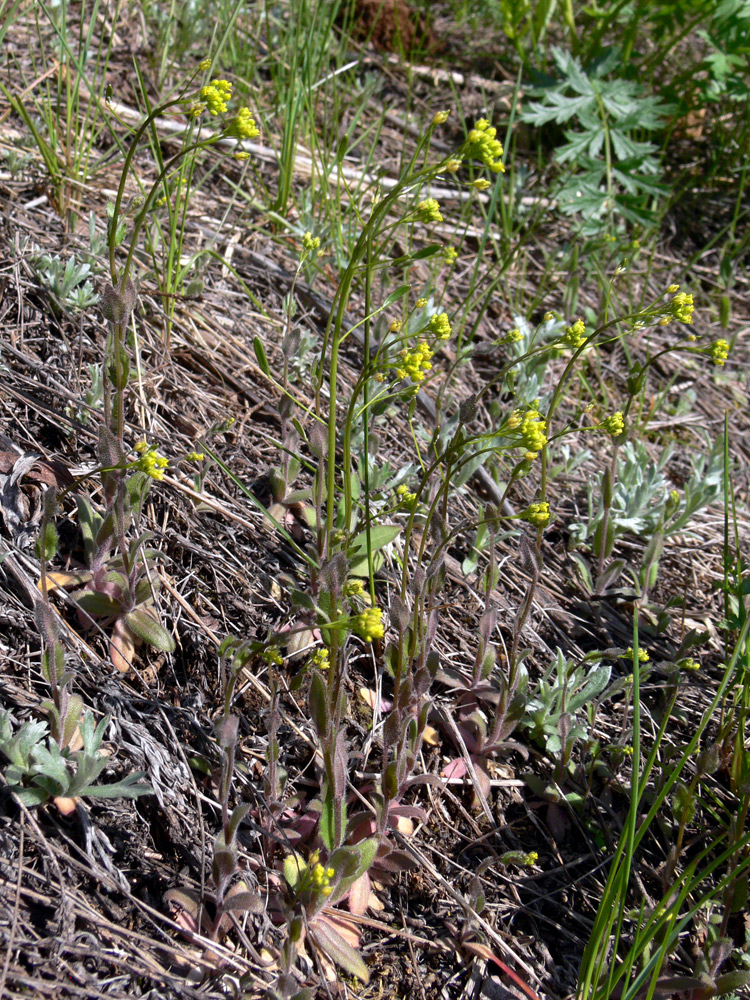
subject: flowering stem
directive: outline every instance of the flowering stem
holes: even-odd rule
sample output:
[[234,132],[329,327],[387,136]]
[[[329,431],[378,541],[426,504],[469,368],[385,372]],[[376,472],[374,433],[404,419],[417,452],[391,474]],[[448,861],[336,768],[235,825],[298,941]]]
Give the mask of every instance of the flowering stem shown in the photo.
[[135,221],[127,257],[122,273],[121,288],[124,291],[130,271],[138,237],[143,226],[153,197],[162,184],[164,179],[178,161],[188,154],[215,144],[219,137],[214,135],[207,139],[196,142],[177,153],[167,162],[153,184]]
[[122,205],[127,177],[137,148],[146,131],[156,118],[172,107],[182,103],[181,98],[166,103],[158,107],[141,123],[132,140],[124,161],[110,225],[109,242],[110,272],[113,286],[117,288],[118,280],[115,258],[117,227]]

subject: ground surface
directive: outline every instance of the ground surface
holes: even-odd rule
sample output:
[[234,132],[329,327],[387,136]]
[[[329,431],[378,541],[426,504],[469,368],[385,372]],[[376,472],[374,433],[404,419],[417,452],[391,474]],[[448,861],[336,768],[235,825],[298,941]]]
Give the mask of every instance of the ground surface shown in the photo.
[[[176,300],[168,346],[165,342],[165,301],[144,269],[135,317],[137,366],[126,413],[131,440],[143,432],[176,462],[149,494],[146,521],[162,554],[159,612],[177,641],[174,655],[142,651],[128,673],[113,670],[102,634],[84,630],[74,611],[56,602],[76,689],[96,714],[110,714],[111,776],[144,770],[155,794],[133,801],[83,799],[69,818],[50,805],[27,811],[6,795],[0,801],[0,984],[6,997],[223,997],[241,979],[243,995],[259,995],[271,978],[257,960],[279,932],[262,914],[225,940],[224,970],[203,975],[204,953],[182,939],[164,894],[176,886],[205,886],[219,818],[211,770],[218,762],[213,726],[222,698],[215,647],[226,634],[259,638],[293,620],[286,592],[300,572],[290,548],[221,468],[209,461],[200,475],[178,458],[204,442],[264,506],[271,503],[269,473],[278,462],[279,394],[257,365],[252,340],[261,336],[271,368],[277,370],[297,244],[253,207],[239,207],[233,185],[254,183],[239,164],[227,161],[190,203],[186,252],[213,245],[199,294]],[[422,861],[375,890],[381,906],[360,921],[370,985],[331,980],[320,994],[435,998],[522,995],[488,955],[500,957],[540,996],[570,995],[606,873],[603,863],[627,813],[627,770],[589,770],[580,744],[564,774],[521,732],[518,746],[492,761],[489,812],[476,808],[470,781],[458,780],[414,793],[429,819],[406,838]],[[18,722],[38,716],[45,694],[35,613],[39,567],[33,548],[43,487],[92,467],[99,410],[83,401],[94,365],[100,364],[107,325],[96,308],[61,311],[32,264],[39,252],[79,257],[89,249],[87,219],[93,210],[99,230],[119,174],[115,157],[82,189],[75,228],[63,225],[37,155],[19,171],[0,170],[1,250],[0,473],[6,478],[24,453],[40,456],[21,482],[21,506],[4,493],[0,574],[0,702]],[[697,513],[691,533],[669,539],[653,601],[663,606],[673,596],[685,602],[667,630],[647,636],[654,667],[642,690],[651,725],[656,724],[670,678],[659,672],[689,627],[708,632],[700,673],[682,680],[676,734],[689,735],[719,677],[723,515],[720,501]],[[532,679],[549,663],[556,646],[572,658],[597,649],[631,645],[632,608],[625,595],[587,600],[576,575],[565,525],[586,507],[586,480],[601,466],[595,441],[591,459],[553,487],[560,521],[545,535],[543,575],[523,637]],[[720,436],[728,410],[740,531],[746,532],[747,443],[746,349],[740,344],[720,380],[705,363],[685,369],[667,359],[653,386],[673,403],[689,392],[695,401],[688,413],[661,417],[677,447],[665,471],[677,487],[690,472],[689,452]],[[468,525],[449,550],[438,650],[457,670],[471,665],[484,598],[477,579],[460,571],[474,534]],[[568,237],[551,218],[542,238],[481,317],[475,335],[481,349],[452,385],[455,401],[480,388],[493,373],[496,330],[512,327],[518,288],[534,286],[534,267]],[[241,733],[236,794],[261,809],[269,694],[268,666],[258,660],[240,686]],[[317,778],[304,690],[288,689],[300,667],[288,656],[280,671],[282,760],[301,795],[313,795]],[[447,80],[437,84],[390,59],[386,41],[361,53],[363,72],[383,75],[379,99],[403,107],[407,95],[425,119],[452,99]],[[515,524],[497,543],[499,642],[509,643],[528,579]],[[336,269],[324,263],[314,289],[297,282],[295,325],[311,342],[322,336]],[[456,753],[444,715],[453,709],[448,687],[434,688],[433,737],[423,748],[422,769],[436,776]],[[358,691],[376,686],[378,664],[363,652],[350,679],[351,745],[368,746],[371,713]],[[659,898],[659,873],[671,841],[667,822],[649,842],[637,875],[642,899]],[[663,276],[685,258],[685,221],[677,213],[658,250],[662,267],[651,280],[660,295]],[[81,562],[81,545],[70,501],[61,506],[59,570],[71,570]],[[617,743],[624,732],[621,698],[601,705],[592,732],[604,746]],[[396,467],[408,457],[409,429],[397,413],[381,437],[379,453]],[[469,288],[476,242],[469,233],[444,304],[460,303]],[[127,81],[131,42],[123,29],[111,69],[122,106],[137,104]],[[697,260],[690,275],[699,307],[711,300],[717,255]],[[473,478],[453,500],[452,524],[471,517],[477,494],[489,500],[487,482]],[[257,835],[251,822],[239,834],[249,879],[260,878]],[[383,131],[381,163],[387,173],[395,166],[403,130],[395,112],[392,132]],[[508,100],[502,75],[487,68],[485,89],[499,118]],[[468,71],[456,85],[468,115],[483,108],[483,98]],[[739,275],[733,305],[734,330],[747,326],[747,282]],[[3,104],[0,142],[10,150],[24,128]],[[539,311],[562,308],[568,275],[560,274]],[[709,230],[721,193],[708,197],[690,227]],[[466,910],[476,876],[487,899],[480,923]],[[531,868],[497,861],[505,852],[534,850],[539,857]],[[624,537],[617,553],[627,561],[643,550],[642,538]],[[273,187],[276,167],[272,157],[257,159],[258,177]],[[347,348],[343,380],[356,378],[359,347]],[[558,792],[581,792],[580,810],[544,789],[557,782]],[[683,965],[700,946],[698,925],[684,941]],[[29,41],[19,24],[7,41],[20,54]],[[583,275],[578,308],[599,301]],[[709,334],[712,313],[698,309],[696,329]],[[535,496],[530,482],[512,500],[518,509]],[[97,288],[106,280],[102,260],[93,264]],[[138,159],[144,177],[154,170],[146,151]],[[614,347],[606,363],[622,371],[622,357]],[[393,575],[388,562],[381,577],[385,594]],[[429,405],[416,418],[430,432]],[[356,760],[351,781],[365,781]],[[302,163],[294,184],[307,184]],[[312,965],[300,981],[316,982]],[[487,409],[476,420],[492,425]]]

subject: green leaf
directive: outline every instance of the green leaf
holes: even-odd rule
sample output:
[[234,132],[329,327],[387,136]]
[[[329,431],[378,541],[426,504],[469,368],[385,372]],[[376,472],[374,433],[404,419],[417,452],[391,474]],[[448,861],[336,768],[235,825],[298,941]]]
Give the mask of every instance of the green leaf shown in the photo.
[[307,865],[299,854],[294,853],[287,856],[283,862],[283,874],[287,883],[293,891],[297,888],[302,876],[307,869]]
[[328,851],[333,851],[338,845],[336,834],[336,813],[338,808],[340,820],[340,828],[342,832],[346,830],[346,803],[344,798],[340,799],[337,803],[332,790],[326,784],[325,795],[322,801],[319,825],[319,832],[322,840]]
[[156,649],[166,652],[173,652],[175,648],[174,639],[164,626],[154,618],[147,608],[138,607],[125,615],[125,622],[134,634],[143,641]]
[[351,975],[355,976],[365,983],[369,983],[369,973],[361,956],[341,935],[328,920],[322,918],[314,922],[314,928],[310,928],[309,934],[315,944],[323,951],[338,965]]
[[38,559],[49,560],[53,559],[57,552],[58,546],[58,534],[55,525],[51,520],[44,523],[37,539],[35,553]]
[[395,303],[406,296],[411,290],[411,284],[406,284],[401,286],[388,295],[381,305],[380,310],[385,311],[386,310]]
[[225,897],[222,908],[226,911],[235,911],[259,914],[264,911],[264,905],[262,900],[254,893],[247,891],[236,893],[233,895]]
[[119,615],[122,609],[121,602],[108,595],[90,590],[75,591],[71,596],[78,607],[92,616],[109,617]]
[[371,837],[357,844],[343,846],[332,852],[327,863],[336,870],[336,875],[339,880],[332,894],[327,901],[330,906],[344,898],[354,883],[371,868],[377,854],[381,840],[377,837]]
[[589,673],[581,690],[570,697],[567,703],[567,710],[572,714],[585,706],[600,694],[608,684],[611,674],[611,664],[602,664]]
[[310,715],[316,730],[319,739],[323,742],[328,739],[329,719],[328,694],[326,683],[319,671],[315,671],[312,676],[309,698],[308,700]]
[[231,815],[229,823],[229,832],[230,842],[234,840],[238,827],[251,808],[251,803],[243,803],[235,807]]
[[[397,538],[401,531],[401,525],[392,525],[384,524],[373,526],[370,530],[370,543],[372,553],[377,551]],[[367,534],[364,530],[352,540],[347,551],[347,557],[351,560],[359,558],[367,552]]]
[[271,378],[270,367],[267,358],[264,346],[259,337],[255,337],[253,341],[253,346],[258,364],[261,370],[267,377]]

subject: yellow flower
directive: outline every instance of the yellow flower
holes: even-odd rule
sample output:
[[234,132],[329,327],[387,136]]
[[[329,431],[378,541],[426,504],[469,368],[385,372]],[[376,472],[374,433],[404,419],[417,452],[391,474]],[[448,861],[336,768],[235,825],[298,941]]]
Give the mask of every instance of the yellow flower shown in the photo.
[[583,320],[579,319],[572,325],[567,328],[561,342],[574,349],[581,346],[586,341],[585,325]]
[[613,437],[617,437],[623,433],[625,426],[623,415],[621,411],[615,411],[614,413],[602,420],[600,425],[602,430],[609,434]]
[[[650,657],[647,651],[643,648],[639,648],[638,653],[638,659],[640,663],[645,663],[650,661]],[[632,659],[633,653],[633,647],[628,647],[625,652],[625,659]]]
[[310,231],[306,231],[302,238],[302,244],[304,252],[309,252],[316,250],[320,247],[320,237],[313,237]]
[[522,518],[536,527],[544,527],[548,522],[550,518],[549,502],[538,502],[530,504],[528,508],[520,514]]
[[309,665],[315,667],[320,670],[325,670],[329,669],[330,665],[329,650],[325,647],[320,647],[311,655]]
[[473,181],[471,186],[478,191],[484,191],[490,187],[490,182],[484,178],[480,178]]
[[425,377],[424,373],[432,368],[430,361],[433,353],[426,341],[421,341],[413,350],[403,349],[398,353],[400,362],[395,372],[399,380],[409,377],[415,382],[422,382]]
[[440,340],[448,340],[451,334],[451,327],[447,313],[443,312],[432,316],[429,322],[429,326],[432,333]]
[[154,479],[160,481],[164,479],[164,471],[169,463],[168,459],[158,453],[156,446],[148,446],[145,441],[139,441],[136,445],[134,450],[140,456],[137,461],[132,464],[133,468],[144,473]]
[[670,284],[667,288],[667,293],[672,294],[678,293],[680,285],[676,284]]
[[527,456],[533,453],[533,458],[547,444],[546,429],[546,420],[542,418],[538,411],[534,409],[530,409],[525,414],[521,423],[520,430],[523,445],[527,452]]
[[425,298],[416,299],[415,308],[422,309],[427,305],[427,299]]
[[443,252],[443,257],[446,264],[450,264],[454,263],[458,256],[457,250],[452,246],[446,246]]
[[501,158],[504,151],[501,143],[496,138],[497,130],[485,119],[480,119],[469,133],[468,140],[468,153],[472,158],[481,160],[492,172],[504,172],[505,168]]
[[[239,109],[237,114],[225,130],[225,136],[232,137],[242,140],[249,140],[257,137],[260,133],[255,121],[248,107],[244,107]],[[226,104],[222,110],[226,112]]]
[[206,57],[199,64],[199,69],[204,72],[208,70],[211,66],[212,62],[211,58]]
[[459,170],[462,162],[460,158],[456,157],[452,157],[445,163],[445,168],[448,172],[455,173]]
[[441,110],[434,115],[433,120],[433,125],[438,126],[446,122],[449,116],[450,112],[447,110]]
[[724,366],[726,360],[729,354],[729,345],[727,341],[723,339],[719,339],[714,341],[710,348],[710,355],[715,365],[720,366]]
[[382,639],[384,635],[384,627],[382,623],[382,609],[375,607],[371,607],[364,610],[352,620],[352,628],[355,633],[366,642],[370,643],[378,639]]
[[426,223],[438,223],[443,221],[443,219],[438,202],[433,198],[428,198],[419,202],[417,206],[417,212],[419,220]]
[[214,79],[211,83],[201,88],[200,95],[208,110],[213,116],[227,111],[227,101],[231,98],[232,84],[228,81],[220,79]]
[[675,295],[670,304],[670,312],[679,321],[685,323],[692,323],[694,308],[693,294],[679,293]]
[[409,505],[413,504],[417,497],[416,493],[410,492],[405,484],[401,484],[396,488],[396,493],[400,502]]

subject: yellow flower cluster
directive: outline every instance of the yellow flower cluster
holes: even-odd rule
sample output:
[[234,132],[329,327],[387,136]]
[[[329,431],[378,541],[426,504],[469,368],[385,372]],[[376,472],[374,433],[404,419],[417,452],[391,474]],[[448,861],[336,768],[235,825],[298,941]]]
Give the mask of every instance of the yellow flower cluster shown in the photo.
[[471,184],[471,186],[478,191],[485,191],[490,187],[490,183],[487,179],[483,178],[475,179]]
[[503,339],[503,343],[507,344],[511,344],[520,342],[523,338],[523,336],[521,332],[518,328],[514,328],[507,333]]
[[438,340],[448,340],[451,334],[451,327],[447,313],[443,312],[432,316],[429,322],[429,326],[430,330]]
[[538,852],[509,851],[499,856],[499,861],[503,864],[512,864],[532,866],[538,861]]
[[621,411],[615,411],[614,413],[602,420],[600,425],[601,429],[613,437],[617,437],[622,434],[625,428],[625,424],[623,415]]
[[363,595],[364,591],[364,583],[360,580],[355,579],[349,581],[344,585],[343,592],[346,597],[358,597]]
[[452,157],[445,163],[445,168],[448,172],[455,173],[461,168],[462,159],[458,157]]
[[205,106],[212,115],[216,115],[227,111],[227,101],[231,98],[232,84],[228,81],[220,79],[215,79],[200,89],[200,96]]
[[692,294],[679,293],[674,296],[669,306],[671,315],[679,321],[687,324],[692,322],[694,309],[694,303]]
[[[650,661],[650,657],[648,653],[645,649],[639,648],[638,653],[638,659],[640,663],[645,663]],[[625,659],[632,659],[633,653],[633,647],[628,647],[625,652]]]
[[573,325],[567,328],[562,339],[564,344],[575,349],[581,346],[586,339],[585,325],[582,319],[578,319]]
[[414,304],[415,308],[419,309],[423,309],[427,304],[427,299],[418,299]]
[[363,610],[359,615],[355,616],[352,622],[352,628],[355,633],[366,642],[372,642],[378,639],[382,639],[384,635],[384,627],[382,621],[382,609],[376,607]]
[[[249,140],[258,137],[260,132],[253,117],[248,107],[244,107],[239,109],[237,114],[225,130],[227,136],[236,138],[240,140]],[[226,106],[224,103],[222,111],[226,111]]]
[[430,361],[433,353],[426,341],[421,341],[413,351],[404,349],[399,352],[399,364],[395,371],[397,378],[402,379],[409,377],[415,382],[422,382],[425,377],[424,373],[432,368]]
[[309,666],[314,667],[320,670],[328,670],[330,666],[330,661],[329,650],[325,647],[319,647],[311,656],[309,662]]
[[313,237],[311,231],[306,231],[302,238],[302,242],[303,250],[308,253],[319,248],[320,246],[320,237]]
[[458,253],[454,246],[446,246],[443,252],[443,257],[446,264],[453,264],[458,257]]
[[486,119],[480,119],[468,135],[469,153],[472,157],[480,160],[493,172],[504,172],[505,168],[501,158],[504,151],[501,143],[496,139],[497,131]]
[[266,663],[279,666],[283,664],[283,658],[278,647],[276,646],[269,646],[262,652],[262,658]]
[[729,354],[729,345],[727,341],[723,339],[719,339],[714,341],[710,348],[710,355],[715,365],[720,366],[724,366],[726,360]]
[[433,125],[437,126],[441,125],[446,122],[449,116],[450,112],[447,110],[441,110],[434,115],[433,120]]
[[526,449],[526,459],[530,461],[536,458],[539,451],[547,444],[546,429],[546,420],[534,409],[530,409],[525,414],[521,423],[520,430],[523,444]]
[[440,211],[440,207],[436,199],[432,198],[428,198],[419,202],[417,206],[417,213],[419,220],[425,223],[438,223],[443,221],[443,217]]
[[417,497],[416,493],[410,492],[405,484],[401,484],[396,488],[396,493],[400,501],[401,502],[408,505],[412,504],[416,501]]
[[198,462],[203,461],[205,457],[204,453],[199,452],[195,451],[191,451],[185,455],[185,460],[189,462]]
[[521,514],[522,518],[536,527],[544,527],[548,522],[550,518],[549,502],[538,502],[530,504],[528,508]]
[[146,441],[140,441],[135,446],[136,453],[140,456],[136,463],[134,463],[134,468],[145,473],[152,478],[159,481],[163,480],[164,476],[164,472],[169,463],[168,459],[159,454],[156,446],[148,446]]
[[335,870],[331,867],[326,868],[317,860],[319,856],[318,852],[314,852],[310,857],[311,864],[308,870],[311,886],[314,891],[326,897],[330,896],[333,891],[333,887],[329,884],[335,875]]

